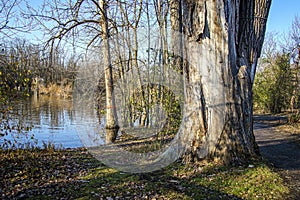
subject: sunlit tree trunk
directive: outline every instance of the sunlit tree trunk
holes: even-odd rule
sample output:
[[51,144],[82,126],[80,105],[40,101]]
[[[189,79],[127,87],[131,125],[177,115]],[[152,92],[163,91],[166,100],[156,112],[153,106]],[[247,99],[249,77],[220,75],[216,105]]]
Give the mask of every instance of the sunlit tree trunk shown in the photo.
[[[160,76],[160,82],[164,82],[167,81],[165,77],[168,77],[168,70],[169,58],[168,39],[168,35],[167,28],[168,24],[169,2],[170,1],[157,0],[153,0],[156,15],[156,19],[158,24],[160,36],[159,40],[158,59],[158,64]],[[163,107],[163,101],[164,101],[169,98],[168,97],[167,93],[166,93],[161,85],[157,85],[157,97],[159,101],[160,106]]]
[[182,9],[181,0],[171,0],[170,3],[170,11],[171,31],[171,67],[177,71],[178,72],[182,73],[183,63],[183,53],[182,48],[183,50],[182,25]]
[[238,1],[208,0],[183,0],[183,20],[185,40],[185,57],[188,62],[187,70],[185,70],[185,94],[186,100],[185,119],[185,132],[187,137],[192,137],[192,141],[185,156],[186,160],[191,162],[203,159],[212,159],[225,164],[240,163],[258,155],[258,148],[256,144],[253,132],[252,93],[252,83],[256,65],[261,49],[266,27],[266,20],[271,2],[271,0],[242,0]]
[[141,98],[139,101],[141,101],[142,111],[142,112],[139,117],[139,123],[140,127],[143,127],[148,125],[146,124],[149,110],[147,107],[146,96],[145,92],[143,88],[142,82],[141,71],[139,66],[138,57],[138,51],[139,47],[138,38],[138,28],[139,24],[142,14],[143,4],[142,0],[135,0],[134,3],[134,17],[135,23],[133,27],[132,26],[133,32],[133,64],[135,68],[138,75],[138,81],[139,89],[141,93]]
[[103,48],[103,62],[105,69],[105,78],[106,100],[106,143],[110,143],[115,141],[119,127],[118,125],[115,101],[113,91],[113,74],[111,62],[110,46],[109,37],[108,21],[107,16],[107,3],[105,0],[101,0],[99,1],[101,16],[101,20],[100,22],[102,30]]

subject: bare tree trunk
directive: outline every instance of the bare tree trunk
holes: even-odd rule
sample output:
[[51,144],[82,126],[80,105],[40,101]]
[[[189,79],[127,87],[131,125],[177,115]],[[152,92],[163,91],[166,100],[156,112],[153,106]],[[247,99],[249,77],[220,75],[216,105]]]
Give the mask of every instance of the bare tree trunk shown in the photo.
[[106,99],[106,143],[111,143],[115,141],[119,127],[118,125],[115,101],[113,91],[113,75],[111,61],[110,47],[109,36],[108,24],[107,13],[107,4],[106,0],[100,0],[99,2],[101,10],[100,9],[101,15],[101,22],[100,22],[102,30],[103,48],[103,60],[105,68],[105,77]]
[[139,24],[142,14],[143,5],[142,0],[139,1],[139,3],[135,0],[134,3],[134,16],[135,24],[133,27],[133,65],[135,66],[137,74],[138,74],[138,80],[139,88],[141,92],[141,100],[142,112],[140,117],[139,115],[140,120],[138,121],[140,121],[139,125],[142,127],[146,126],[147,125],[146,123],[148,115],[148,110],[146,106],[147,102],[146,101],[146,97],[145,92],[143,88],[140,72],[138,60],[138,47],[139,49],[138,40],[138,28]]
[[[167,70],[169,62],[168,63],[169,56],[168,47],[167,26],[168,17],[169,9],[169,1],[155,0],[153,0],[156,14],[156,18],[158,23],[160,36],[159,47],[158,61],[159,69],[161,76],[160,82],[165,82],[164,77],[168,77],[168,72]],[[158,99],[161,107],[163,107],[163,102],[167,97],[167,96],[161,85],[158,85]]]
[[[183,0],[183,21],[185,37],[185,56],[188,62],[188,70],[185,71],[186,102],[185,117],[185,130],[188,136],[193,138],[189,148],[185,157],[187,161],[191,162],[203,159],[213,159],[225,164],[240,163],[258,155],[258,148],[256,144],[253,132],[252,93],[252,86],[251,69],[256,68],[254,60],[259,57],[266,26],[266,20],[271,1],[269,0],[260,0],[250,1],[246,0],[236,1],[208,0]],[[257,11],[257,6],[259,6],[262,11]],[[257,23],[257,18],[264,19]]]
[[172,56],[171,54],[172,59],[171,63],[173,69],[182,74],[183,72],[183,50],[182,52],[183,47],[182,28],[183,27],[182,22],[182,9],[181,0],[171,0],[170,3],[170,11],[171,31],[171,46]]

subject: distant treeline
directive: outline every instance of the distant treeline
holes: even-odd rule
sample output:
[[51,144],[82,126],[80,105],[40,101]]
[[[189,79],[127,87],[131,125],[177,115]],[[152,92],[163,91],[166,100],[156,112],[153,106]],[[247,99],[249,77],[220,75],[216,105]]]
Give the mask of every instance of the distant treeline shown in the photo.
[[271,113],[279,113],[285,111],[292,111],[298,118],[292,121],[300,121],[300,36],[299,38],[300,30],[300,17],[295,17],[290,31],[288,35],[280,35],[277,33],[271,33],[267,34],[265,41],[261,60],[260,60],[253,90],[254,98],[254,109]]
[[26,40],[14,40],[16,41],[1,42],[0,57],[0,87],[1,93],[11,93],[17,91],[22,91],[28,94],[30,94],[38,82],[42,82],[43,85],[57,84],[72,85],[75,80],[77,65],[75,56],[66,56],[63,51],[56,50],[52,51],[39,46],[28,43]]

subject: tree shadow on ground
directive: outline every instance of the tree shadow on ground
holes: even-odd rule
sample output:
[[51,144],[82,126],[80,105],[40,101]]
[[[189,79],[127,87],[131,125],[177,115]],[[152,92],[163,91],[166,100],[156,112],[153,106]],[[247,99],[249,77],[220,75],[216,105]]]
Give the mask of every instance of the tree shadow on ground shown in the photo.
[[254,124],[254,128],[257,129],[263,129],[273,127],[277,127],[287,123],[288,121],[287,116],[275,116],[267,114],[265,115],[257,115],[253,116]]
[[282,131],[278,131],[276,128],[287,123],[287,116],[259,115],[254,117],[254,130],[259,148],[262,155],[264,157],[274,165],[274,167],[279,168],[286,170],[300,169],[300,134],[295,134],[283,133]]
[[290,194],[284,198],[286,199],[300,199],[300,134],[294,134],[289,131],[285,131],[280,128],[281,125],[285,125],[287,122],[287,116],[281,116],[261,115],[254,117],[254,130],[257,143],[259,146],[260,152],[264,159],[266,159],[275,169],[281,176],[285,181],[286,185],[288,185],[290,189]]
[[166,175],[164,171],[160,171],[146,174],[131,174],[119,172],[105,167],[101,167],[96,170],[94,176],[83,180],[71,181],[56,183],[54,182],[37,187],[33,186],[20,191],[17,193],[6,197],[6,199],[79,199],[140,199],[171,199],[211,199],[240,200],[242,198],[215,190],[209,187],[202,186],[201,184],[193,183],[193,178],[180,178]]
[[[272,140],[262,141],[258,142],[259,148],[262,155],[264,157],[270,162],[272,163],[274,167],[279,168],[285,170],[300,170],[300,144],[293,140],[279,139],[276,139]],[[299,135],[298,138],[299,140]]]
[[175,164],[174,168],[164,169],[152,173],[142,174],[133,174],[125,173],[106,167],[99,161],[89,155],[86,150],[74,150],[60,151],[34,150],[22,151],[1,152],[0,185],[0,199],[98,199],[196,199],[242,199],[240,198],[220,191],[194,180],[203,178],[201,174],[194,177],[178,177],[171,174],[179,168]]

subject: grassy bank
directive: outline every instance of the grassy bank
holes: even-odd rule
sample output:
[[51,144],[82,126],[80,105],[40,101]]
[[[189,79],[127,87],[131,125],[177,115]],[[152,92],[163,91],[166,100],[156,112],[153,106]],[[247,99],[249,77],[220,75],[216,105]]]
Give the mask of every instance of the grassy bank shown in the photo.
[[200,166],[186,166],[181,163],[176,163],[163,170],[147,174],[127,174],[107,167],[103,165],[95,159],[84,149],[56,150],[50,148],[46,150],[27,150],[5,151],[0,152],[0,161],[1,165],[0,174],[0,190],[1,198],[8,199],[109,199],[282,199],[288,192],[287,187],[283,185],[281,178],[267,166],[261,162],[245,167],[227,168],[219,167],[212,165]]

